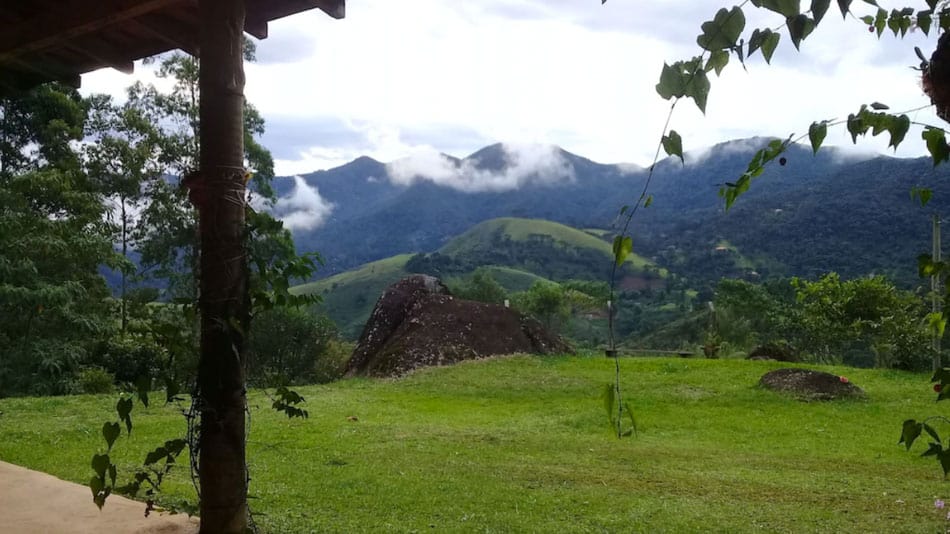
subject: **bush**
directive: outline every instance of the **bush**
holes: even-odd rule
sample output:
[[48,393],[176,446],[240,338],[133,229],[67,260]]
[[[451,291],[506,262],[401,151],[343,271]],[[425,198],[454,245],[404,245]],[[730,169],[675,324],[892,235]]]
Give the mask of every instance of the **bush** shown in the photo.
[[105,372],[113,376],[115,381],[122,383],[134,383],[142,376],[155,377],[163,367],[163,349],[146,336],[128,335],[119,335],[101,342],[95,348],[92,355],[92,361]]
[[264,387],[311,383],[339,377],[340,373],[331,364],[318,368],[317,362],[326,355],[331,342],[336,336],[336,327],[327,317],[314,315],[307,311],[289,308],[275,308],[260,313],[253,319],[248,346],[248,383]]
[[78,374],[77,379],[80,392],[87,394],[101,394],[110,393],[115,390],[115,376],[100,367],[91,367],[81,370]]
[[355,347],[355,343],[335,338],[330,340],[324,353],[316,358],[314,369],[314,383],[326,383],[334,381],[342,377],[345,371],[347,362],[349,361]]

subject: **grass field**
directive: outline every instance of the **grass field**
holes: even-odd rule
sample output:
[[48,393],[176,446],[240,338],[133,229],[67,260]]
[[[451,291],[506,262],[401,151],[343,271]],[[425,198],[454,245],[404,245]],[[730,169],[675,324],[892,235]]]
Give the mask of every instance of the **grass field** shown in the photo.
[[[289,421],[270,410],[266,397],[253,392],[249,453],[253,510],[264,533],[396,531],[400,532],[942,532],[947,527],[946,512],[934,509],[934,498],[950,498],[950,489],[935,461],[896,445],[902,419],[945,412],[945,404],[934,404],[927,376],[893,371],[827,368],[866,389],[867,400],[805,403],[757,388],[758,377],[781,364],[770,362],[636,358],[622,360],[623,390],[638,414],[639,436],[619,441],[610,434],[599,393],[613,375],[613,362],[603,357],[534,357],[514,356],[425,370],[399,380],[351,380],[299,390],[307,399],[310,419]],[[83,483],[90,478],[89,456],[100,446],[99,428],[110,413],[114,397],[86,396],[0,400],[0,459]],[[133,437],[119,439],[120,479],[147,450],[182,431],[183,423],[173,408],[135,406]],[[168,488],[170,500],[190,495],[188,478],[181,472]]]

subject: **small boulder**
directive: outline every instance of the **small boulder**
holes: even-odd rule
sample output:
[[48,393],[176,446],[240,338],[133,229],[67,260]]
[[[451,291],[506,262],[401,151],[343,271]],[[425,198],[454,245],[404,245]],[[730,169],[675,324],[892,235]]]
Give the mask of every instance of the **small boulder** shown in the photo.
[[379,299],[365,327],[358,343],[347,365],[347,375],[397,376],[420,367],[451,364],[462,360],[514,353],[565,353],[573,350],[557,336],[547,332],[539,322],[516,311],[498,305],[455,299],[437,278],[424,275],[412,275],[390,286]]
[[864,391],[853,384],[845,377],[814,370],[794,368],[783,368],[768,372],[761,377],[760,385],[768,389],[791,394],[802,400],[833,400],[843,398],[857,398],[864,397]]

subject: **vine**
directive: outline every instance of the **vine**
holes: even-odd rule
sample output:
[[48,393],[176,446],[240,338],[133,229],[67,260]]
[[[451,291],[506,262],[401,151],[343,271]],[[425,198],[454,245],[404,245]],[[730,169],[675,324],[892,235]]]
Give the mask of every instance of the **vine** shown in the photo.
[[[782,39],[781,29],[785,28],[796,51],[821,22],[830,8],[831,0],[812,0],[809,9],[803,12],[799,0],[745,0],[735,7],[719,9],[712,19],[704,22],[696,42],[702,50],[699,56],[663,65],[656,91],[663,99],[672,101],[657,150],[643,189],[633,206],[622,206],[619,216],[625,221],[613,244],[614,262],[610,278],[611,305],[615,300],[616,273],[634,249],[629,227],[637,210],[650,205],[652,198],[648,192],[661,147],[669,157],[677,157],[685,164],[681,135],[668,127],[679,99],[690,97],[704,114],[711,85],[707,72],[714,72],[718,77],[734,55],[745,69],[745,61],[758,50],[768,65]],[[876,102],[862,107],[844,120],[822,120],[811,123],[806,134],[773,140],[753,155],[745,171],[734,181],[724,183],[718,192],[728,210],[773,161],[785,166],[787,160],[782,155],[790,145],[807,138],[815,155],[821,148],[829,126],[845,125],[855,144],[859,136],[889,134],[889,147],[897,148],[904,140],[912,124],[922,127],[921,135],[935,166],[950,160],[950,152],[944,128],[911,120],[907,114],[929,106],[891,114],[887,105]],[[836,0],[842,18],[858,20],[879,38],[888,28],[896,38],[902,38],[913,28],[929,36],[935,22],[940,31],[950,30],[950,3],[946,0],[926,0],[928,9],[919,10],[908,7],[887,11],[874,0],[861,0],[876,9],[873,15],[855,16],[851,10],[852,0]],[[950,40],[945,32],[930,60],[916,47],[923,87],[942,120],[950,120]],[[605,395],[608,416],[619,437],[623,435],[619,423],[626,407],[620,395],[620,369],[614,336],[613,317],[615,310],[612,305],[609,309],[609,354],[615,358],[615,384],[606,386]],[[936,431],[927,424],[907,420],[900,440],[909,448],[923,430],[935,440],[924,454],[938,456],[946,476],[950,470],[950,446],[944,447]],[[742,9],[750,3],[756,8],[773,12],[783,17],[785,22],[774,28],[755,28],[746,40],[742,36],[747,22]],[[935,261],[928,255],[922,255],[918,260],[920,276],[950,277],[950,264]],[[950,369],[941,369],[931,378],[942,401],[950,378]],[[928,316],[929,325],[936,335],[943,335],[948,318],[941,311]],[[915,188],[910,195],[924,206],[931,199],[932,190]]]
[[[143,375],[137,382],[135,392],[132,396],[121,395],[116,405],[119,422],[107,422],[102,426],[102,435],[106,443],[105,453],[94,453],[91,464],[95,475],[89,482],[95,504],[101,509],[114,491],[136,498],[144,487],[147,515],[155,509],[155,499],[163,481],[176,464],[178,457],[188,448],[190,475],[199,502],[202,496],[198,477],[199,469],[200,419],[203,397],[196,381],[192,383],[190,407],[181,410],[187,424],[186,436],[168,440],[148,453],[139,469],[132,473],[132,481],[117,487],[117,468],[109,456],[121,431],[120,422],[125,422],[127,434],[131,436],[133,399],[137,397],[144,407],[148,408],[152,379]],[[280,235],[283,227],[280,221],[254,210],[246,199],[246,240],[249,244],[248,262],[253,266],[250,284],[251,317],[262,311],[278,307],[300,307],[319,302],[319,295],[296,295],[289,292],[291,279],[308,278],[322,261],[317,253],[294,255],[292,242],[287,236],[268,247],[254,247],[266,236]],[[169,353],[165,381],[166,403],[181,403],[178,381],[172,373],[175,354],[196,351],[194,340],[173,325],[159,323],[150,326],[150,332]],[[308,418],[309,412],[299,406],[306,400],[295,391],[284,387],[278,387],[273,395],[263,391],[272,401],[272,408],[290,418]],[[197,304],[193,299],[185,298],[174,301],[190,322],[197,319]],[[175,506],[175,510],[194,514],[199,510],[196,503],[185,502]],[[235,321],[221,327],[237,328],[246,340],[248,333]],[[251,413],[245,398],[246,429],[249,434]],[[247,476],[245,484],[250,483],[249,468],[245,466]],[[249,510],[249,519],[253,527],[253,516]]]

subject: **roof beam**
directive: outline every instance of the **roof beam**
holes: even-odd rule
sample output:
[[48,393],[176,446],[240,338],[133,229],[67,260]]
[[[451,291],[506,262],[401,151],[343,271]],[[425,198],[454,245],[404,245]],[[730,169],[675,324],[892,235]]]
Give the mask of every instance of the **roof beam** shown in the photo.
[[84,55],[104,66],[108,66],[125,74],[132,74],[134,71],[134,61],[121,57],[111,51],[111,49],[98,43],[84,42],[81,46],[73,43],[67,43],[63,46],[68,50],[74,53]]
[[128,21],[128,25],[132,27],[137,31],[166,43],[171,48],[175,48],[180,49],[189,54],[196,56],[198,55],[197,33],[186,28],[182,28],[180,24],[174,24],[149,17],[141,19]]
[[81,10],[74,2],[64,8],[46,12],[33,19],[24,21],[0,35],[0,62],[5,60],[31,52],[37,52],[86,34],[92,33],[112,25],[117,24],[186,0],[103,0],[99,2],[84,2]]

